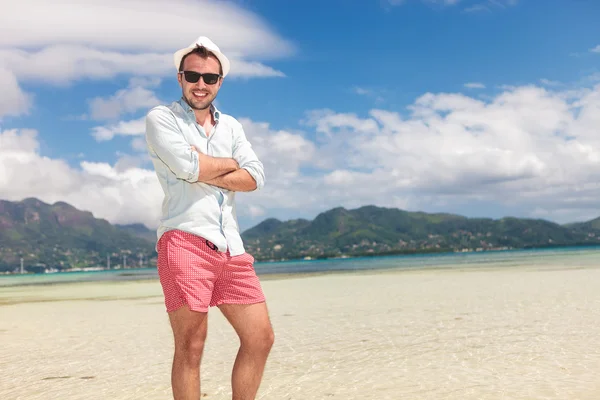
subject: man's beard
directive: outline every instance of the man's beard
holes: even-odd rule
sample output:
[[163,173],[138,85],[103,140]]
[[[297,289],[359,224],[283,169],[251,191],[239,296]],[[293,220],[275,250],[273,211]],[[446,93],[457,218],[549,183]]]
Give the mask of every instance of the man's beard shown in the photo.
[[210,100],[210,102],[204,107],[198,107],[194,105],[193,104],[191,100],[183,93],[183,97],[185,101],[192,109],[197,110],[204,110],[209,108],[214,100],[214,98]]

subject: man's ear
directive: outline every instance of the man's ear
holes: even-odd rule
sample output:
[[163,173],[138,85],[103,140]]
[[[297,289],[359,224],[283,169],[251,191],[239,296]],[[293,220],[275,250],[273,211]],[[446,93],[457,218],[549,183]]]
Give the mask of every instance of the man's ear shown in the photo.
[[180,86],[181,88],[182,86],[182,74],[177,73],[179,74],[177,74],[177,79]]

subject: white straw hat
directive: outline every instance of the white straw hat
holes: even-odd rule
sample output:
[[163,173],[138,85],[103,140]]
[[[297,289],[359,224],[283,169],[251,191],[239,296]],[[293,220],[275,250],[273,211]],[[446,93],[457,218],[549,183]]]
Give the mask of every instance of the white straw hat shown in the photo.
[[193,43],[188,47],[178,50],[174,55],[174,60],[175,66],[178,71],[178,73],[182,58],[189,53],[197,47],[202,46],[206,47],[206,49],[215,55],[219,61],[221,65],[224,77],[229,73],[230,69],[230,63],[228,58],[220,51],[219,47],[208,38],[204,36],[201,36]]

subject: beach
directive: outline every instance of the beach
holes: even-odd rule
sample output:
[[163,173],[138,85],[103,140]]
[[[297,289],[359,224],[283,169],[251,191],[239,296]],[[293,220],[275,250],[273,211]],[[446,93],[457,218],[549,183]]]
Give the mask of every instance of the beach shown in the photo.
[[[258,399],[288,400],[323,399],[528,399],[595,400],[600,398],[600,267],[590,263],[580,265],[575,261],[561,265],[526,265],[341,273],[262,279],[276,338],[259,393]],[[139,399],[170,399],[170,373],[173,342],[158,280],[76,283],[9,287],[0,289],[0,398],[4,400]],[[210,309],[209,332],[202,364],[202,399],[231,399],[229,376],[237,349],[237,337],[217,309]]]

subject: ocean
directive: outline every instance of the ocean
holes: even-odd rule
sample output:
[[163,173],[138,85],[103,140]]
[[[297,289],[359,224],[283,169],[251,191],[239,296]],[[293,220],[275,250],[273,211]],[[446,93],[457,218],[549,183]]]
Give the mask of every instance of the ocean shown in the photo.
[[[256,262],[255,266],[258,276],[270,276],[346,272],[420,269],[441,268],[457,268],[506,267],[523,265],[534,266],[559,266],[566,264],[586,267],[600,265],[600,246],[592,247],[573,247],[519,250],[405,255],[358,257],[315,260],[301,260],[274,262]],[[158,279],[156,268],[139,268],[137,269],[63,272],[40,274],[28,274],[0,275],[0,287],[76,282],[103,281],[120,281]]]

